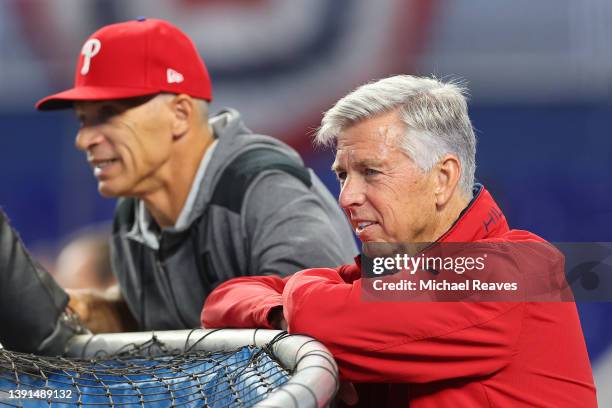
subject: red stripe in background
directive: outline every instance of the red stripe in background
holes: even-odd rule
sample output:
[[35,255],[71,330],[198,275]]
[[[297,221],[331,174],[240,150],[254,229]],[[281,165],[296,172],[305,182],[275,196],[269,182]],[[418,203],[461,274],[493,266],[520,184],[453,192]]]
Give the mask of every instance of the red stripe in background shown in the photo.
[[[399,0],[400,5],[398,12],[394,14],[395,18],[392,38],[386,51],[388,63],[381,71],[377,77],[414,73],[417,68],[417,64],[430,38],[432,23],[437,13],[439,2],[435,0]],[[323,112],[331,107],[339,99],[345,94],[331,96],[328,100],[320,109],[280,134],[272,135],[286,141],[301,154],[306,157],[317,154],[313,149],[312,140],[313,131],[320,125]],[[375,78],[363,78],[345,90],[347,92],[362,83]]]
[[179,4],[187,8],[199,8],[209,6],[214,6],[216,7],[220,6],[226,8],[230,7],[241,8],[243,9],[248,7],[257,8],[261,7],[266,3],[270,3],[270,0],[180,0]]
[[[52,61],[63,54],[57,50],[67,45],[66,41],[63,42],[62,33],[58,28],[54,19],[50,18],[51,13],[48,11],[48,2],[39,0],[20,0],[12,2],[14,9],[14,13],[20,20],[21,33],[26,39],[33,53],[39,59],[43,61]],[[47,75],[48,83],[65,85],[67,78],[71,78],[73,73],[73,60],[68,61],[63,61],[58,65],[53,64],[46,67],[43,72]],[[70,71],[66,72],[64,67],[70,66]]]
[[[402,0],[403,11],[395,15],[396,19],[392,47],[389,51],[389,59],[395,66],[389,74],[410,73],[414,73],[418,67],[417,63],[425,50],[430,38],[434,19],[437,15],[439,1],[435,0]],[[398,50],[404,50],[404,54],[398,52]],[[406,58],[407,54],[411,58]]]

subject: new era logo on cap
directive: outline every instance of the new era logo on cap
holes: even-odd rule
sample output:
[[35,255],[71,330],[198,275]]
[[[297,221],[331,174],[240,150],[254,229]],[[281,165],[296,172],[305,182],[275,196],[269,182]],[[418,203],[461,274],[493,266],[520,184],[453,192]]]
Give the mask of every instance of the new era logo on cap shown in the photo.
[[178,94],[182,93],[208,101],[212,100],[210,79],[204,63],[191,39],[176,27],[166,21],[154,19],[139,18],[138,20],[108,25],[93,33],[85,42],[80,51],[73,88],[47,97],[38,102],[37,108],[43,110],[68,108],[72,107],[74,101],[115,100],[166,92]]
[[169,84],[174,83],[179,83],[183,82],[184,78],[182,74],[170,68],[168,68],[166,72],[167,74],[167,81]]

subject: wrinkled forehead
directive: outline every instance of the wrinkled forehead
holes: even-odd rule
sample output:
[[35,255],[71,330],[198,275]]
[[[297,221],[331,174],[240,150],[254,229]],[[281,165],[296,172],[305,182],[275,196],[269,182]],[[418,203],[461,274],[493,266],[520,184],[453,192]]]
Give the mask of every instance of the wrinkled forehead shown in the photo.
[[360,121],[349,126],[339,133],[336,142],[336,151],[349,148],[353,146],[366,144],[371,146],[375,146],[379,145],[391,147],[399,144],[405,132],[405,126],[401,120],[397,111],[391,111]]
[[336,153],[343,151],[366,147],[367,148],[375,148],[379,149],[396,148],[400,145],[403,137],[403,134],[399,127],[395,128],[396,127],[391,128],[387,126],[381,126],[380,128],[369,130],[366,132],[357,132],[347,131],[343,132],[337,137],[336,146]]
[[401,152],[400,146],[405,136],[405,127],[401,122],[397,121],[393,115],[386,115],[379,117],[373,118],[356,124],[344,130],[338,135],[336,143],[336,161],[351,159],[365,159],[388,158]]

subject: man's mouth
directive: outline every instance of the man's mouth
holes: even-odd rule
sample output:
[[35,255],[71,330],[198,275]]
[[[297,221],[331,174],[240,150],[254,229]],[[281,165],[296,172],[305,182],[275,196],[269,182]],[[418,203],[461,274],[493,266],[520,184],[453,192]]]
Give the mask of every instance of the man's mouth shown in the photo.
[[91,165],[93,168],[95,177],[102,175],[106,169],[110,167],[112,165],[119,162],[119,159],[115,158],[110,158],[112,159],[99,160],[95,160],[91,161]]
[[115,159],[108,159],[110,160],[105,160],[97,162],[94,164],[94,168],[98,168],[102,169],[107,166],[119,160]]
[[370,221],[362,221],[364,222],[359,222],[358,221],[357,226],[355,229],[356,234],[358,235],[364,232],[367,227],[377,224],[376,222]]

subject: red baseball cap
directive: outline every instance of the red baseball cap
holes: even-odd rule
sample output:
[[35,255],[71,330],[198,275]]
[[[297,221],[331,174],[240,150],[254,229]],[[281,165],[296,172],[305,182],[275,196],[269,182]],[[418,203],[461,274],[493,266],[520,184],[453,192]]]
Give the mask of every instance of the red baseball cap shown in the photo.
[[40,110],[50,110],[71,108],[74,101],[86,101],[120,99],[156,94],[162,92],[183,93],[199,99],[212,100],[211,84],[208,72],[191,39],[175,26],[163,20],[139,18],[135,20],[106,26],[93,33],[83,45],[77,63],[73,88],[47,97],[37,102],[36,108]]

